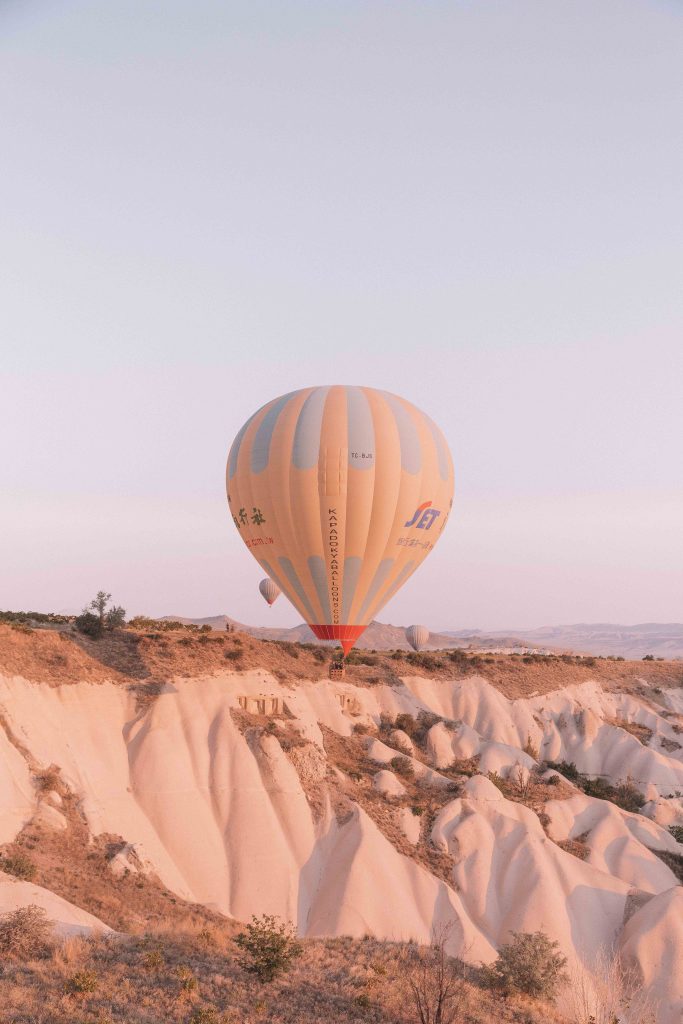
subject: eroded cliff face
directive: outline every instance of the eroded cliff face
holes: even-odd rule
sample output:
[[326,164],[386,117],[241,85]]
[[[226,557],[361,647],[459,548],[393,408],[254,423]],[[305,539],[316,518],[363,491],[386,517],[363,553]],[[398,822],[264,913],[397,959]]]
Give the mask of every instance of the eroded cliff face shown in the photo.
[[[265,911],[295,921],[301,934],[429,940],[434,927],[450,922],[450,945],[473,960],[491,960],[511,931],[545,930],[571,959],[589,966],[600,948],[620,944],[661,1000],[660,1021],[674,1024],[683,1008],[683,936],[680,925],[682,847],[668,828],[683,823],[683,702],[680,688],[660,689],[659,694],[616,691],[590,680],[537,696],[510,700],[487,680],[408,677],[372,685],[324,679],[279,680],[263,668],[169,678],[141,703],[139,691],[103,678],[53,685],[14,674],[0,677],[0,841],[16,849],[28,834],[39,862],[41,837],[54,849],[78,828],[106,858],[113,885],[122,877],[154,878],[178,899],[199,903],[240,920]],[[637,814],[584,793],[581,787],[542,766],[546,762],[574,762],[578,771],[638,790],[647,801]],[[59,909],[64,927],[90,927],[83,914],[92,905]],[[5,875],[0,902],[25,898]]]

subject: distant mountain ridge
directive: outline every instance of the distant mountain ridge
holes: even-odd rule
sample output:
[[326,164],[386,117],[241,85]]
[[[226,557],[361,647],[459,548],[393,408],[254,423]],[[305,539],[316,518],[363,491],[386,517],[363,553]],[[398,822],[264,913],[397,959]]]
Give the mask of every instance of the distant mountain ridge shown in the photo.
[[[507,650],[573,651],[578,653],[638,659],[648,655],[670,659],[683,659],[683,623],[646,623],[631,625],[603,623],[579,623],[567,625],[547,626],[531,630],[517,629],[490,631],[475,629],[432,632],[427,649],[460,648]],[[242,623],[225,614],[200,618],[164,616],[185,623],[206,624],[217,630],[225,630],[228,624],[259,639],[309,643],[320,643],[305,622],[291,628],[253,626]],[[410,649],[405,637],[405,627],[372,621],[355,646],[364,649]]]
[[[528,643],[558,647],[594,654],[622,656],[626,658],[641,658],[651,653],[654,657],[683,658],[683,623],[643,623],[631,625],[604,623],[580,623],[571,625],[548,626],[533,630],[515,630],[514,633]],[[501,635],[495,632],[488,635],[495,637]]]

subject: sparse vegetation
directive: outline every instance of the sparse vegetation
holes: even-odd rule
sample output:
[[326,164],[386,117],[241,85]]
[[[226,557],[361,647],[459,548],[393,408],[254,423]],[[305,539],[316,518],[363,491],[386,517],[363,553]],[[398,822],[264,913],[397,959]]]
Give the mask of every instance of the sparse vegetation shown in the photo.
[[0,915],[0,955],[4,957],[12,957],[22,960],[29,960],[42,957],[48,952],[52,942],[53,927],[44,910],[36,905],[30,905],[8,913]]
[[606,779],[600,776],[592,778],[580,773],[573,762],[555,762],[547,761],[544,766],[558,772],[581,788],[586,795],[599,799],[607,800],[627,811],[637,813],[642,807],[646,801],[643,795],[630,779],[615,785],[610,784]]
[[106,630],[111,630],[122,626],[125,622],[125,610],[120,606],[109,604],[112,595],[104,591],[98,591],[97,595],[75,620],[76,629],[85,635],[95,638],[101,637]]
[[485,983],[505,994],[522,993],[529,996],[551,1000],[556,996],[559,986],[566,978],[565,968],[568,960],[558,952],[559,944],[549,939],[542,930],[534,933],[512,932],[512,940],[500,948],[497,959],[490,965],[482,967],[481,973]]
[[627,811],[635,813],[639,812],[646,801],[644,796],[630,780],[620,783],[615,786],[610,784],[602,776],[594,779],[581,777],[579,784],[586,795],[599,799],[608,800]]
[[8,854],[3,854],[0,858],[0,869],[17,878],[26,881],[30,881],[34,879],[36,874],[36,868],[34,863],[29,856],[21,851],[16,851]]
[[413,764],[409,757],[398,755],[389,762],[390,769],[396,774],[406,778],[411,778],[414,774]]
[[290,970],[293,962],[302,955],[303,947],[296,939],[294,928],[290,923],[284,922],[272,915],[264,915],[259,918],[254,916],[244,932],[240,932],[234,940],[241,952],[236,961],[244,970],[257,976],[261,982],[272,982],[277,976]]
[[534,744],[530,735],[527,735],[527,739],[525,744],[522,749],[529,756],[535,761],[538,761],[539,757],[539,751],[538,747]]
[[462,961],[453,959],[446,953],[445,946],[449,932],[447,928],[435,933],[430,947],[414,948],[406,966],[408,984],[417,1021],[421,1024],[454,1024],[461,1019],[461,1005],[465,982],[465,967]]
[[574,762],[559,761],[559,762],[545,761],[545,768],[552,769],[559,773],[572,782],[577,783],[580,778],[580,774]]
[[21,611],[0,611],[0,622],[4,622],[10,624],[23,624],[28,626],[39,625],[58,625],[67,623],[71,620],[69,616],[53,613],[43,613],[32,611],[25,612]]
[[667,865],[677,879],[679,883],[683,885],[683,854],[675,853],[671,851],[656,849],[650,849],[654,854]]
[[683,825],[670,825],[669,830],[670,834],[675,838],[678,843],[683,844]]
[[98,978],[96,973],[92,970],[84,969],[75,973],[67,979],[64,984],[64,991],[69,994],[86,994],[95,992],[98,987]]

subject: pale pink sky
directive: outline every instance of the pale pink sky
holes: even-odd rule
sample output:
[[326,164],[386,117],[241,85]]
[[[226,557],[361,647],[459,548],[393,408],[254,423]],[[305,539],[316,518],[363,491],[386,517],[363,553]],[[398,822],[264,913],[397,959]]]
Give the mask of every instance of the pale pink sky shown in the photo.
[[101,586],[134,613],[229,614],[246,622],[294,623],[298,616],[280,600],[269,612],[255,590],[261,573],[231,528],[223,490],[224,459],[233,436],[253,409],[289,389],[320,383],[363,383],[400,393],[434,417],[449,439],[456,468],[456,511],[438,549],[381,615],[386,622],[424,621],[434,628],[533,626],[578,621],[683,620],[683,288],[683,144],[681,132],[683,20],[680,4],[639,0],[520,0],[516,3],[239,2],[67,3],[8,3],[0,11],[0,115],[3,124],[1,265],[3,498],[0,513],[0,608],[77,609]]

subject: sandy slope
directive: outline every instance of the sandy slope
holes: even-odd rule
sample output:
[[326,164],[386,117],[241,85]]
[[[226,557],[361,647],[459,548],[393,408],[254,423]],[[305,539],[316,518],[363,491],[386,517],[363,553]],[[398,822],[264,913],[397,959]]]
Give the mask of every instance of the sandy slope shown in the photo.
[[53,923],[55,933],[60,936],[97,933],[106,934],[111,933],[111,929],[97,918],[42,887],[15,878],[0,871],[0,907],[5,914],[21,907],[32,905],[42,908]]
[[[659,706],[630,695],[604,691],[592,681],[532,699],[509,700],[482,678],[443,681],[408,676],[397,686],[360,687],[326,680],[286,686],[262,670],[172,680],[149,707],[138,709],[134,693],[112,683],[48,686],[16,677],[0,677],[0,707],[7,727],[0,735],[0,836],[6,843],[37,811],[34,771],[58,765],[63,781],[77,796],[92,834],[110,833],[131,842],[169,890],[240,919],[265,911],[296,921],[303,935],[352,934],[427,941],[435,924],[452,921],[451,944],[476,960],[490,960],[511,931],[545,929],[568,955],[589,965],[599,947],[619,941],[667,1003],[660,1018],[668,1023],[681,987],[680,966],[661,976],[670,951],[683,943],[676,913],[682,891],[672,870],[653,851],[683,852],[664,826],[681,819],[683,756],[668,710],[677,710],[678,693],[663,694]],[[506,798],[482,773],[535,766],[527,745],[545,759],[574,761],[582,771],[605,774],[614,782],[631,777],[651,800],[645,817],[588,797],[568,785],[545,805],[545,829],[536,809]],[[421,752],[401,730],[375,735],[380,717],[427,710],[444,718],[430,728]],[[276,697],[287,706],[275,733],[267,731],[268,716],[244,717],[239,698]],[[326,734],[349,744],[368,780],[356,782],[343,761],[332,762]],[[479,757],[479,774],[454,784],[451,763]],[[11,885],[0,889],[0,908],[38,900]],[[408,781],[397,778],[390,762],[400,753],[414,765]],[[587,859],[581,859],[556,844],[582,837]],[[635,724],[649,729],[647,745],[623,726]],[[624,925],[635,889],[643,906]],[[60,905],[49,912],[78,925]],[[358,724],[371,731],[364,737],[353,735]],[[424,808],[431,799],[436,810],[430,819]]]

